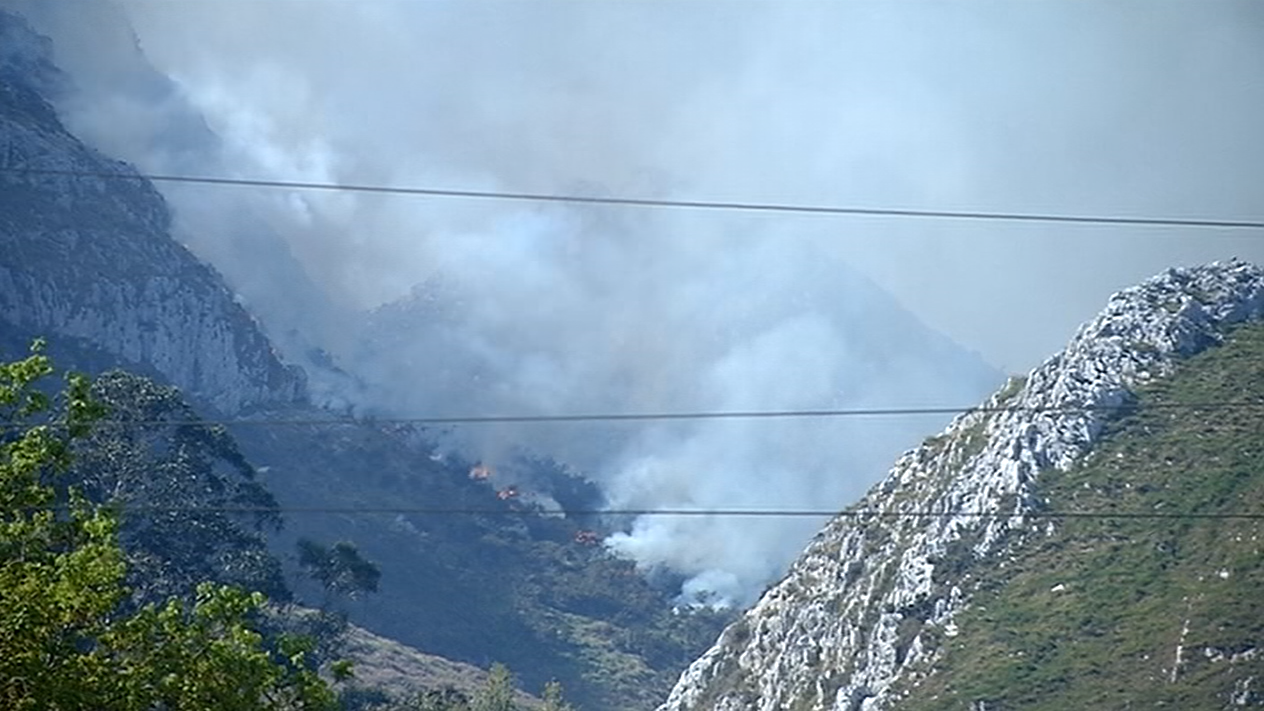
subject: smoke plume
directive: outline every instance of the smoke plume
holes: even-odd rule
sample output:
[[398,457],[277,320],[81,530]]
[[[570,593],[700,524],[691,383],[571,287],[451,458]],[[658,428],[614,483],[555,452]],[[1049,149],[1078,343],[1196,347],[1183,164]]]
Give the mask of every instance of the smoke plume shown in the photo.
[[[150,171],[308,181],[555,193],[936,209],[1258,219],[1264,172],[1264,12],[1251,1],[1156,5],[1130,0],[1075,5],[1048,3],[689,2],[224,0],[216,3],[6,0],[51,35],[76,89],[62,101],[72,127],[102,148]],[[1235,256],[1264,260],[1264,242],[1238,232],[647,210],[328,192],[163,186],[176,209],[181,238],[224,273],[296,361],[322,348],[357,376],[364,390],[326,382],[323,396],[359,407],[406,414],[526,414],[969,404],[999,376],[919,320],[1008,369],[1026,369],[1051,352],[1115,290],[1172,264]],[[842,507],[878,477],[897,451],[938,426],[931,420],[726,421],[486,428],[458,433],[462,444],[489,458],[525,442],[600,477],[614,505],[637,507]],[[647,517],[608,543],[636,560],[693,576],[686,590],[746,600],[796,552],[818,521]]]

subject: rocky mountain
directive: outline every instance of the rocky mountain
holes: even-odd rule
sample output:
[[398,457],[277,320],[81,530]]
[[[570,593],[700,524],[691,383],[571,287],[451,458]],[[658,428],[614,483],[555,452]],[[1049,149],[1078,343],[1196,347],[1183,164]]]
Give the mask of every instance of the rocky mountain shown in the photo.
[[[294,567],[293,543],[299,538],[354,541],[383,571],[380,592],[348,607],[353,620],[396,640],[484,667],[498,660],[509,664],[525,687],[536,691],[549,679],[562,679],[573,698],[592,708],[647,708],[722,626],[723,614],[673,614],[670,587],[650,585],[630,563],[606,552],[597,542],[610,530],[590,517],[545,516],[527,501],[501,500],[493,483],[469,478],[472,463],[456,457],[437,457],[426,433],[413,428],[354,423],[322,427],[317,421],[345,416],[310,403],[304,371],[284,363],[260,324],[219,274],[172,237],[172,210],[157,190],[126,163],[110,159],[75,136],[60,119],[55,103],[70,81],[51,63],[51,46],[18,15],[0,11],[0,350],[6,358],[22,356],[33,337],[45,337],[57,365],[99,373],[121,366],[179,388],[198,415],[302,420],[307,426],[239,426],[220,444],[240,453],[242,467],[256,466],[280,509],[313,508],[311,514],[287,516],[283,531],[268,530],[268,547],[308,599],[320,599],[320,591],[305,590]],[[152,570],[169,569],[163,555],[210,560],[223,536],[200,548],[179,538],[180,521],[164,522],[161,532],[145,523],[136,539],[155,543],[139,553]],[[539,461],[540,485],[552,481],[550,495],[563,505],[591,509],[600,498],[590,481]],[[328,507],[487,509],[486,516],[348,515],[320,512]],[[164,460],[155,467],[128,465],[127,490],[179,497],[163,476],[170,468]],[[125,446],[111,447],[109,456],[131,460],[129,452],[153,437],[152,423],[118,433]],[[179,588],[179,580],[154,585],[162,595]],[[369,660],[363,676],[374,680],[382,670]],[[229,498],[235,494],[207,479],[206,486]],[[466,672],[443,681],[463,688]]]
[[[434,446],[433,432],[381,422],[321,424],[335,414],[310,403],[305,372],[286,363],[241,297],[241,285],[291,274],[263,258],[229,284],[172,237],[172,213],[160,194],[130,166],[101,154],[67,130],[53,103],[68,81],[51,63],[49,45],[17,15],[0,12],[0,347],[16,353],[33,336],[48,336],[62,363],[99,371],[121,364],[180,387],[198,411],[241,417],[232,440],[283,509],[300,509],[268,543],[273,553],[285,557],[296,537],[353,541],[382,568],[381,592],[348,606],[353,621],[394,640],[478,666],[507,661],[530,689],[558,677],[582,706],[592,709],[645,709],[660,701],[682,668],[717,634],[727,613],[672,608],[682,580],[667,573],[652,579],[599,543],[627,523],[590,515],[603,498],[593,482],[553,461],[525,459],[514,464],[529,473],[520,498],[476,474],[476,463]],[[1118,413],[1085,408],[1143,403],[1140,387],[1174,376],[1188,357],[1225,341],[1230,326],[1257,318],[1264,307],[1259,269],[1232,263],[1170,273],[1115,298],[1106,312],[1078,335],[1066,352],[996,395],[989,404],[1021,409],[969,413],[900,461],[889,479],[819,535],[788,575],[684,673],[663,709],[882,708],[931,690],[945,700],[1002,698],[968,680],[992,669],[950,654],[952,639],[966,639],[984,624],[966,628],[982,597],[1006,589],[985,571],[1000,561],[1017,567],[1017,551],[1071,530],[1059,520],[1040,516],[1061,506],[1046,487],[1056,472],[1071,473],[1119,422]],[[433,328],[435,319],[416,298],[377,312],[370,326],[380,348],[396,354],[408,329]],[[1198,659],[1218,659],[1234,670],[1255,663],[1254,645],[1231,640],[1201,646],[1170,665],[1178,677]],[[905,363],[874,353],[861,380],[903,369]],[[433,366],[404,352],[387,385]],[[970,368],[929,369],[928,383],[955,373],[980,380],[991,374],[977,362]],[[922,361],[945,362],[963,352],[942,338]],[[891,343],[916,336],[912,317],[888,328]],[[295,324],[309,299],[299,299],[275,321]],[[1239,697],[1255,702],[1248,675],[1232,678]],[[941,685],[949,668],[960,670],[961,687]],[[307,334],[297,334],[289,356],[309,344]],[[932,511],[969,511],[977,515],[920,515]],[[1234,584],[1251,577],[1224,566]],[[535,502],[548,498],[562,509],[546,511]]]
[[[1264,402],[1260,320],[1264,313],[1264,269],[1233,261],[1170,271],[1113,296],[1102,313],[1080,329],[1065,350],[900,458],[886,479],[818,534],[787,574],[685,671],[660,711],[761,709],[1010,708],[1126,707],[1141,700],[1185,709],[1263,705],[1264,660],[1259,651],[1263,610],[1254,592],[1264,580],[1259,540],[1264,477],[1258,409],[1238,410],[1227,435],[1216,428],[1230,419],[1214,402]],[[1115,513],[1120,519],[1059,516],[1080,511]],[[1144,518],[1158,512],[1174,518]]]
[[63,90],[65,79],[51,63],[51,46],[18,15],[0,12],[0,317],[11,336],[43,335],[83,341],[125,363],[140,364],[181,388],[194,400],[228,413],[263,404],[292,401],[304,395],[304,373],[282,363],[262,331],[215,271],[170,237],[171,215],[161,195],[130,166],[109,158],[84,144],[66,129],[49,99]]

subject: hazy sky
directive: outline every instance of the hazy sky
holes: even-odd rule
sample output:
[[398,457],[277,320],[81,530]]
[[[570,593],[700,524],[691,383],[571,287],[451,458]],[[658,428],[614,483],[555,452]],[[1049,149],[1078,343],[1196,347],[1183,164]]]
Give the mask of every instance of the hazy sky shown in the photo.
[[[121,0],[122,18],[87,0],[1,0],[36,14],[80,92],[66,105],[71,126],[96,144],[151,171],[387,185],[892,208],[1264,220],[1264,7],[1257,2],[1029,1],[896,2],[704,0]],[[1234,256],[1264,262],[1264,234],[1258,232],[549,206],[396,196],[168,188],[186,240],[255,300],[286,305],[277,317],[396,384],[415,374],[417,386],[397,389],[396,407],[558,412],[629,407],[642,410],[972,404],[992,376],[885,322],[890,307],[857,273],[868,277],[925,322],[1001,369],[1024,371],[1058,349],[1115,291],[1170,266]],[[618,503],[641,506],[843,505],[862,493],[902,447],[934,427],[915,421],[881,431],[818,422],[798,429],[725,423],[628,431],[588,462]],[[695,575],[694,585],[742,597],[777,573],[816,523],[641,521],[632,536],[612,542],[635,556]],[[337,342],[362,311],[412,294],[419,323],[382,359]],[[576,458],[593,441],[570,432],[534,435]],[[257,255],[259,224],[276,237],[266,259]],[[143,71],[131,32],[150,63],[173,84]],[[285,251],[301,278],[276,276]]]
[[[210,2],[124,1],[150,60],[173,75],[246,161],[240,169],[270,176],[449,186],[867,206],[1187,217],[1262,218],[1264,208],[1264,8],[1254,2],[803,2],[697,1],[221,0]],[[822,239],[926,320],[1001,367],[1025,370],[1056,349],[1112,292],[1170,265],[1230,257],[1264,260],[1260,234],[1180,229],[1133,229],[885,219],[697,216],[710,224],[758,224],[776,240]],[[407,237],[387,235],[415,210],[465,210],[469,204],[386,198],[348,263],[348,241],[313,243],[299,256],[361,304],[405,292],[427,266],[400,259]]]

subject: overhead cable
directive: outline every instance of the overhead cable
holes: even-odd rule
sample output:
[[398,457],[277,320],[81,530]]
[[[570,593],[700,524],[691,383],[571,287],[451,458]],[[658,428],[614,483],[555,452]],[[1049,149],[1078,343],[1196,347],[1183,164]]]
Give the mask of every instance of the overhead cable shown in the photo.
[[834,517],[861,519],[950,518],[1002,519],[1017,518],[1050,519],[1118,519],[1171,520],[1209,519],[1218,520],[1264,520],[1264,512],[1107,511],[1100,510],[1084,511],[1033,510],[1023,512],[1007,511],[850,509],[839,510],[773,508],[765,509],[728,508],[724,509],[642,508],[572,510],[552,512],[533,507],[507,507],[498,509],[465,507],[351,506],[286,506],[274,508],[259,507],[205,506],[130,506],[106,506],[121,513],[223,513],[240,514],[445,515],[532,516],[548,517],[564,514],[568,517],[587,516],[639,516],[738,517],[776,518],[801,517],[817,518]]
[[295,190],[352,192],[509,201],[608,205],[619,206],[768,213],[996,221],[1135,226],[1262,230],[1264,221],[1248,220],[1059,214],[1018,212],[897,208],[733,201],[679,200],[652,198],[400,186],[184,175],[10,167],[0,167],[2,173],[125,180]]
[[[1146,410],[1219,410],[1264,408],[1264,401],[1216,401],[1196,403],[1131,403],[1090,405],[936,407],[825,409],[668,412],[489,415],[404,417],[400,418],[364,418],[342,417],[320,418],[278,418],[113,420],[107,419],[95,421],[100,425],[151,427],[160,426],[358,426],[362,427],[411,425],[422,426],[476,424],[595,422],[819,418],[921,416],[1019,413],[1074,414],[1093,412],[1138,412]],[[0,423],[0,429],[28,428],[30,423]]]

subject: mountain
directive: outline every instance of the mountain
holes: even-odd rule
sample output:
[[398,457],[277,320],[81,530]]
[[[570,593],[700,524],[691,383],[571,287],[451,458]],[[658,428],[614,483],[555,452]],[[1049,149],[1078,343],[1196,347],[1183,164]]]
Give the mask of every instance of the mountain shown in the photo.
[[[18,16],[0,12],[0,347],[16,355],[33,336],[46,336],[59,363],[98,372],[122,366],[179,388],[189,403],[170,410],[234,419],[230,438],[213,442],[258,475],[240,491],[269,494],[285,517],[285,529],[268,535],[267,547],[294,579],[293,544],[299,538],[352,541],[383,570],[379,593],[347,605],[352,620],[375,633],[449,659],[484,666],[505,661],[533,691],[555,677],[566,685],[569,697],[588,709],[646,709],[660,701],[683,668],[715,637],[734,613],[677,604],[685,575],[661,568],[649,571],[600,544],[631,529],[628,520],[591,514],[606,498],[603,488],[567,465],[525,452],[512,457],[520,498],[476,474],[478,461],[435,444],[441,433],[387,422],[356,421],[313,403],[311,380],[334,390],[358,378],[351,363],[344,378],[330,364],[316,377],[318,352],[299,368],[291,364],[314,334],[290,334],[280,349],[265,325],[300,323],[307,296],[261,317],[267,305],[244,293],[255,280],[299,281],[279,248],[257,252],[251,268],[222,274],[173,238],[173,212],[158,191],[128,164],[109,158],[67,129],[56,107],[69,82],[50,62],[50,46]],[[874,403],[890,395],[879,383],[899,381],[912,393],[951,404],[963,389],[975,393],[995,372],[942,336],[933,337],[909,314],[884,319],[894,309],[822,261],[799,291],[804,311],[822,311],[847,326],[761,313],[764,292],[751,288],[752,332],[769,338],[733,339],[715,324],[717,408],[735,394],[758,395],[819,390],[815,381],[788,388],[786,375],[805,359],[829,360],[811,345],[817,335],[846,335],[837,352],[864,351],[848,381],[830,379],[845,366],[833,361],[819,365],[822,383],[856,383]],[[757,488],[734,474],[781,491],[800,484],[817,499],[845,503],[818,492],[852,474],[828,448],[875,450],[910,433],[861,438],[849,423],[827,423],[827,445],[776,436],[771,423],[725,423],[705,444],[732,442],[727,428],[741,425],[746,448],[730,447],[729,462],[706,458],[689,483],[709,478],[697,501],[714,503],[710,495]],[[451,325],[427,310],[421,293],[363,318],[387,377],[370,385],[383,388],[436,374],[433,362],[404,347],[421,342],[455,349]],[[766,458],[823,460],[817,481],[791,482],[750,463],[748,453],[770,442]],[[546,353],[587,351],[542,329],[526,328]],[[846,328],[869,321],[880,323],[874,349]],[[160,570],[172,527],[156,538],[153,567]],[[127,485],[137,492],[155,472],[130,470]],[[686,374],[658,387],[684,400]],[[715,301],[705,288],[696,307],[713,314]],[[733,255],[739,273],[762,261]],[[178,500],[182,493],[158,486],[159,501]],[[460,400],[465,382],[440,382]],[[264,581],[276,578],[270,567],[246,573]],[[244,228],[228,251],[251,246]],[[785,267],[781,278],[795,288],[798,272]],[[481,367],[481,361],[448,358],[457,367]],[[638,323],[628,324],[629,343],[642,338]],[[667,366],[646,356],[631,365]],[[718,527],[707,534],[719,541],[728,530]],[[298,585],[299,598],[320,594]],[[635,378],[615,378],[635,391]],[[430,328],[430,341],[414,338]],[[188,582],[175,580],[158,593]]]
[[[951,407],[976,400],[1005,379],[977,356],[921,323],[883,290],[835,259],[769,236],[748,244],[738,239],[681,255],[664,246],[655,256],[637,253],[652,265],[611,276],[612,286],[587,291],[575,284],[583,255],[565,259],[538,295],[516,299],[515,284],[435,279],[368,314],[351,367],[387,412],[458,416],[474,413],[558,414],[879,408],[905,403]],[[813,508],[830,501],[831,510],[857,498],[886,469],[892,457],[950,418],[695,419],[666,421],[488,423],[456,427],[444,444],[492,464],[503,483],[514,484],[519,473],[508,453],[520,448],[550,454],[598,481],[612,508],[643,510],[683,508]],[[676,517],[645,515],[607,539],[607,544],[646,569],[665,567],[685,575],[681,595],[746,606],[775,578],[827,518]],[[595,252],[626,235],[609,225],[610,232],[584,234],[581,240]],[[659,264],[672,264],[678,278],[658,280]],[[727,279],[733,270],[742,273],[742,289]],[[571,304],[591,297],[599,306]]]
[[[172,238],[172,213],[161,195],[129,165],[104,156],[67,130],[53,103],[69,81],[50,63],[51,46],[19,16],[0,11],[0,350],[7,358],[23,355],[33,337],[46,337],[57,365],[102,373],[121,366],[180,389],[180,395],[129,375],[106,375],[104,385],[145,393],[142,409],[162,406],[173,445],[155,445],[152,416],[120,410],[115,417],[145,421],[131,428],[112,425],[101,453],[122,468],[106,476],[86,458],[84,477],[135,500],[165,507],[185,494],[167,475],[193,473],[183,484],[218,492],[216,501],[240,504],[239,495],[278,509],[315,508],[314,512],[287,515],[282,531],[265,529],[269,549],[296,581],[292,544],[299,538],[354,541],[384,572],[379,594],[349,607],[354,622],[408,644],[480,666],[503,660],[532,691],[555,677],[567,685],[568,695],[591,708],[647,708],[722,626],[725,613],[673,611],[670,576],[654,584],[596,543],[613,529],[597,519],[544,512],[528,501],[501,501],[492,483],[470,479],[471,462],[437,453],[426,431],[370,423],[318,424],[345,415],[310,404],[304,371],[283,361],[262,327],[218,272]],[[222,563],[241,574],[227,579],[284,592],[276,572],[256,548],[219,515],[135,522],[128,530],[141,586],[159,596],[184,589],[185,578],[144,579],[145,571],[196,571],[197,561]],[[536,487],[567,508],[590,508],[602,498],[591,482],[546,461],[530,461]],[[403,514],[356,516],[321,511],[331,507],[486,509],[486,516]],[[177,424],[198,414],[250,420],[205,442],[184,442],[196,433]],[[179,457],[208,448],[231,454],[229,464],[205,471]],[[222,484],[256,468],[264,489]],[[218,538],[180,539],[185,524],[217,532]],[[158,451],[152,467],[138,467],[128,452]],[[258,571],[238,564],[237,551],[259,559]],[[307,425],[268,426],[267,418],[299,420]],[[374,679],[388,670],[367,668],[364,677]],[[299,592],[314,600],[321,593],[299,586]],[[467,687],[465,670],[450,682]]]
[[170,237],[171,216],[161,195],[131,167],[102,155],[67,132],[49,98],[60,91],[64,78],[50,62],[51,45],[17,15],[0,12],[0,313],[12,340],[43,334],[82,341],[124,363],[144,364],[196,400],[227,413],[265,403],[297,400],[304,392],[303,372],[283,365],[260,328],[214,271]]
[[[1113,296],[1102,313],[1079,330],[1067,348],[898,460],[887,478],[820,532],[791,568],[683,674],[660,711],[715,709],[987,709],[1168,706],[1178,708],[1225,708],[1262,705],[1264,605],[1257,594],[1264,577],[1260,546],[1260,517],[1264,500],[1264,428],[1257,409],[1264,401],[1264,269],[1233,261],[1172,270]],[[1225,408],[1218,403],[1247,403],[1251,407]]]

